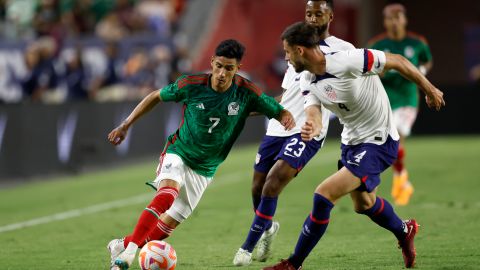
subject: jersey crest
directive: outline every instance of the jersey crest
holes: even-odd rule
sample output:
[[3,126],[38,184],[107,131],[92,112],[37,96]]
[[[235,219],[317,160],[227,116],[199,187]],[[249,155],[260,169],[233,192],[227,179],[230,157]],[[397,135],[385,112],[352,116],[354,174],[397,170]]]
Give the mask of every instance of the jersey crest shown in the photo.
[[334,101],[338,98],[337,97],[335,90],[332,87],[331,85],[326,85],[324,88],[324,90],[327,96],[333,101]]
[[228,106],[228,115],[238,115],[238,112],[240,107],[238,103],[236,102],[231,102]]

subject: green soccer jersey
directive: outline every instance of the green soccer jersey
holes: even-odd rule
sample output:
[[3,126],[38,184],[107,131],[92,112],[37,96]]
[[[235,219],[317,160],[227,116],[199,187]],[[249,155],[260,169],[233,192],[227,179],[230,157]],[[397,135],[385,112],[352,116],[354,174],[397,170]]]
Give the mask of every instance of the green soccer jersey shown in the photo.
[[[417,67],[421,64],[426,63],[432,60],[432,56],[428,45],[425,38],[412,32],[408,32],[406,37],[400,41],[395,41],[390,39],[383,33],[369,42],[369,47],[373,49],[381,50],[385,52],[393,53],[402,55]],[[418,107],[418,90],[416,84],[406,79],[395,70],[392,69],[386,72],[385,74],[381,79],[389,98],[392,109],[394,109],[407,106]]]
[[182,76],[175,82],[161,89],[160,94],[162,100],[179,102],[183,103],[183,119],[177,131],[169,136],[166,147],[166,152],[179,155],[186,165],[201,175],[209,177],[213,176],[221,162],[225,160],[235,141],[244,127],[246,119],[251,112],[259,112],[270,118],[278,117],[283,107],[272,98],[264,94],[251,82],[239,75],[235,75],[231,87],[223,93],[217,92],[211,88],[210,83],[211,74],[202,74],[190,76]]

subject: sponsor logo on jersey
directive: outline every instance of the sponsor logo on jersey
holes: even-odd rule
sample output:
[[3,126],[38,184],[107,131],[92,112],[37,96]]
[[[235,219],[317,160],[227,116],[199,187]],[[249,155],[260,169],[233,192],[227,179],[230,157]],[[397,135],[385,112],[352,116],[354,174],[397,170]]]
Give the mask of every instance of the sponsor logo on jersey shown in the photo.
[[228,115],[238,115],[239,107],[240,107],[238,103],[234,102],[231,102],[228,106]]
[[334,101],[335,99],[336,101],[337,97],[335,90],[332,87],[331,85],[326,85],[324,88],[324,90],[326,94],[330,99]]
[[205,108],[203,103],[200,103],[196,105],[196,109],[197,108],[201,110],[204,110]]

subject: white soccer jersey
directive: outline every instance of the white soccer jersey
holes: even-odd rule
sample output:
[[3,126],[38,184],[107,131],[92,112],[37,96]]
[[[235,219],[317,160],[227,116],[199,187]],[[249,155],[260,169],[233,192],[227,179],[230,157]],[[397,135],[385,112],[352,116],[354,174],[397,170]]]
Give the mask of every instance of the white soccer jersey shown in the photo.
[[[276,120],[274,119],[269,120],[266,135],[282,137],[290,136],[297,133],[300,133],[301,127],[306,121],[303,104],[304,100],[300,90],[300,81],[301,73],[296,73],[294,68],[289,62],[287,70],[282,83],[282,88],[285,89],[280,103],[283,107],[291,112],[296,122],[296,126],[292,129],[288,131]],[[347,42],[332,36],[330,36],[321,42],[320,45],[321,50],[328,53],[341,51],[355,49],[353,45]],[[323,107],[322,106],[323,124],[323,128],[318,139],[324,138],[327,132],[328,128],[330,112]]]
[[342,134],[342,144],[353,145],[364,143],[384,144],[389,134],[395,141],[400,138],[393,122],[392,112],[386,92],[377,74],[383,71],[386,59],[385,53],[377,50],[357,49],[325,55],[326,63],[326,71],[325,75],[302,74],[301,83],[301,88],[305,98],[305,107],[321,104],[337,115],[344,127]]

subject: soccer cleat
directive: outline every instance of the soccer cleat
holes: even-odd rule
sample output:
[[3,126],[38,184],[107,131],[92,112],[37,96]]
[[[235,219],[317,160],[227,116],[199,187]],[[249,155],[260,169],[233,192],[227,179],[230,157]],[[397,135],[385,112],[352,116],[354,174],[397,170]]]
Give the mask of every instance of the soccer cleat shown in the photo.
[[132,264],[135,258],[136,254],[137,253],[132,253],[122,252],[115,260],[114,265],[118,266],[120,270],[124,270],[129,269],[129,268]]
[[271,228],[263,233],[258,243],[257,248],[256,255],[256,259],[261,262],[265,262],[271,255],[271,250],[273,241],[276,236],[278,232],[280,227],[279,222],[273,220]]
[[394,174],[393,178],[391,194],[393,199],[396,200],[401,193],[406,182],[408,182],[408,173],[405,169],[400,173],[395,172],[392,174]]
[[124,245],[124,238],[120,239],[114,239],[109,242],[107,246],[107,248],[109,251],[111,256],[110,267],[111,270],[119,270],[120,268],[116,265],[115,264],[115,259],[125,250]]
[[415,263],[416,251],[414,244],[414,238],[417,233],[419,225],[417,223],[414,219],[410,220],[405,220],[404,222],[406,230],[406,234],[404,239],[398,242],[399,246],[402,250],[403,257],[405,265],[406,268],[410,268],[414,267]]
[[409,181],[406,181],[400,193],[396,198],[395,200],[395,204],[400,206],[404,206],[408,204],[411,197],[414,191],[414,189],[412,185]]
[[236,266],[247,266],[251,264],[252,260],[252,253],[248,252],[248,251],[241,248],[240,247],[235,256],[233,260],[233,265]]
[[281,262],[280,262],[273,266],[263,268],[263,270],[301,270],[302,268],[302,266],[301,266],[298,268],[296,268],[287,260],[282,259]]

